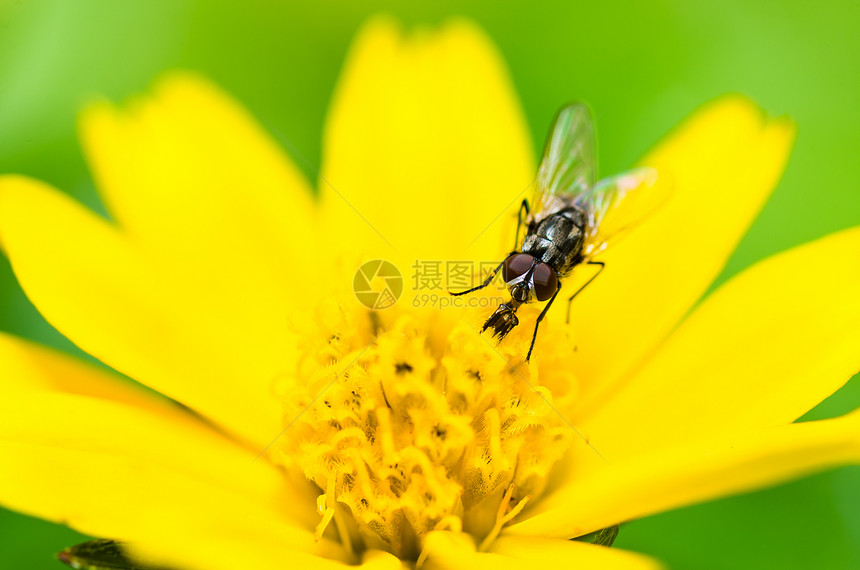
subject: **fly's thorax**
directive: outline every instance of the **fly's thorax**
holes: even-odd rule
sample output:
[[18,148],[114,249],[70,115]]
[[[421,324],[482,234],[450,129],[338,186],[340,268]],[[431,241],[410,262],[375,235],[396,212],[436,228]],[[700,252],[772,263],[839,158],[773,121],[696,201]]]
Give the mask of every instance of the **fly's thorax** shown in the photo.
[[525,238],[522,249],[524,253],[529,253],[539,260],[546,263],[555,270],[558,275],[562,277],[568,273],[581,257],[584,241],[585,214],[574,206],[549,215],[539,220]]
[[550,470],[576,435],[561,418],[572,406],[576,391],[570,375],[571,344],[562,331],[550,332],[542,343],[541,364],[522,364],[522,338],[494,347],[468,324],[440,324],[438,320],[422,320],[421,314],[397,314],[391,309],[367,347],[343,330],[308,331],[307,341],[317,344],[323,361],[304,360],[292,391],[285,396],[284,424],[290,431],[279,441],[276,457],[288,468],[299,468],[319,489],[320,533],[343,542],[357,552],[367,548],[382,548],[407,559],[417,557],[425,533],[439,529],[463,530],[474,535],[479,542],[496,530],[500,509],[504,513],[542,494]]

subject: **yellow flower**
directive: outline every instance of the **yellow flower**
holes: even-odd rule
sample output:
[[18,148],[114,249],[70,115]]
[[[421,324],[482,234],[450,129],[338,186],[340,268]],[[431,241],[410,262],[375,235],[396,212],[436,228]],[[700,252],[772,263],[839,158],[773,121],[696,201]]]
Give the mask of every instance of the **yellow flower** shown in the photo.
[[[67,525],[91,535],[125,541],[132,557],[182,569],[400,567],[421,559],[424,568],[514,568],[544,564],[549,567],[650,568],[657,563],[636,554],[568,540],[633,518],[769,484],[860,458],[860,414],[794,425],[793,421],[841,386],[857,370],[860,335],[860,229],[844,231],[755,264],[697,304],[782,173],[794,135],[791,122],[767,119],[743,97],[724,97],[699,111],[642,160],[674,184],[670,201],[604,256],[608,269],[577,301],[569,328],[561,310],[551,312],[530,365],[521,363],[531,330],[519,330],[498,347],[475,331],[487,309],[414,309],[405,297],[391,309],[371,313],[352,297],[353,274],[362,261],[383,257],[406,269],[417,260],[499,260],[513,240],[510,212],[535,174],[531,143],[501,60],[482,34],[466,22],[407,37],[383,19],[368,25],[351,52],[326,128],[318,199],[275,142],[234,102],[202,79],[182,74],[166,78],[151,95],[120,110],[105,102],[88,109],[81,122],[83,146],[111,219],[104,220],[43,183],[15,175],[0,177],[0,241],[26,294],[54,326],[95,358],[158,393],[135,388],[115,374],[10,336],[0,336],[0,505]],[[522,318],[531,323],[537,309],[525,307]]]

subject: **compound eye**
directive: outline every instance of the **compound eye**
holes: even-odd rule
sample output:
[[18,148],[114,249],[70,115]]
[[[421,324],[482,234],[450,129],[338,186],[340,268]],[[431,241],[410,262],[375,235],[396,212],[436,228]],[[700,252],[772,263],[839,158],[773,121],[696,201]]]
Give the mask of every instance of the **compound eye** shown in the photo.
[[505,261],[503,267],[503,278],[506,283],[508,283],[525,274],[531,267],[533,265],[534,259],[532,255],[523,253],[519,253],[509,256]]
[[537,265],[534,271],[533,276],[534,287],[536,296],[539,301],[545,301],[551,298],[556,292],[558,288],[558,282],[556,274],[547,264],[542,262]]

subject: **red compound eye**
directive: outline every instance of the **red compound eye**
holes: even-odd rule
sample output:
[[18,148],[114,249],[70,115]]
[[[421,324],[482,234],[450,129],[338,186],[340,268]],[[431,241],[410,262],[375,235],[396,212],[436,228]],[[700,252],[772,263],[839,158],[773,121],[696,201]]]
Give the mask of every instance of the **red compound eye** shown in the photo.
[[505,260],[503,267],[503,280],[507,283],[525,274],[530,269],[534,262],[534,258],[532,255],[523,253],[518,253],[510,256]]
[[558,288],[558,281],[555,272],[545,263],[541,262],[536,267],[533,274],[533,279],[536,297],[540,301],[545,301],[551,298],[556,292]]

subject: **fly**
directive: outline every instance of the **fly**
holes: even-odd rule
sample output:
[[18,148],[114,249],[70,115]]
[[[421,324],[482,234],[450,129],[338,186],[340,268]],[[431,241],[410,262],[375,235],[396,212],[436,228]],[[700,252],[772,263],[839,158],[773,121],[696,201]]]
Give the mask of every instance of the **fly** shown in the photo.
[[[635,220],[618,214],[617,207],[627,195],[647,196],[656,183],[656,170],[649,168],[639,168],[600,181],[596,181],[596,154],[594,120],[588,107],[581,103],[572,103],[562,108],[556,116],[546,142],[531,203],[525,198],[519,210],[514,249],[479,286],[451,295],[463,295],[482,289],[490,284],[500,270],[511,295],[510,301],[501,304],[483,325],[482,331],[491,330],[500,341],[520,322],[515,312],[523,303],[548,301],[537,318],[526,361],[530,360],[540,323],[561,290],[563,279],[570,275],[577,266],[585,265],[597,267],[596,272],[568,298],[567,318],[569,323],[571,302],[605,269],[605,262],[593,260],[595,256],[605,249],[610,239],[631,225]],[[524,225],[526,229],[522,243],[519,238]],[[642,214],[642,208],[633,208],[637,213]]]

